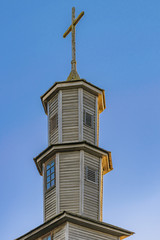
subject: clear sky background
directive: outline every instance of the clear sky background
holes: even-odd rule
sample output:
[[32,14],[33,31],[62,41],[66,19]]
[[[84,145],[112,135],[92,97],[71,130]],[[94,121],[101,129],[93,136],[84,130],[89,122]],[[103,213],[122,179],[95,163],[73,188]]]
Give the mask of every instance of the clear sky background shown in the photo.
[[39,97],[57,81],[65,81],[70,72],[71,50],[71,35],[64,39],[63,34],[71,23],[71,7],[76,6],[76,17],[84,9],[85,15],[77,25],[77,67],[80,77],[106,90],[106,97],[107,109],[101,114],[100,125],[100,146],[112,152],[114,170],[104,176],[104,197],[103,220],[108,223],[122,227],[137,232],[134,236],[127,239],[144,240],[159,239],[160,213],[160,95],[160,0],[83,0],[79,1],[67,0],[0,0],[0,108],[1,112],[0,125],[0,164],[1,168],[0,181],[0,239],[6,240],[14,239],[43,223],[43,205],[42,178],[34,165],[33,158],[47,147],[47,120]]

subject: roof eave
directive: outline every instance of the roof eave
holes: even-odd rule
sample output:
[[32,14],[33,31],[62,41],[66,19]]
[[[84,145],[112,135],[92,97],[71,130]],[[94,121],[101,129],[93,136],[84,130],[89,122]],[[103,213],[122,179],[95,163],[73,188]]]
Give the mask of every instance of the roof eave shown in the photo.
[[[88,82],[84,79],[79,79],[81,80],[64,81],[59,82],[55,82],[52,87],[41,96],[42,105],[43,105],[45,113],[48,114],[47,105],[48,102],[51,96],[52,95],[58,91],[58,90],[66,87],[66,85],[68,85],[71,87],[84,87],[84,88],[88,86],[89,87],[98,95],[98,94],[102,94],[103,96],[102,98],[104,103],[102,103],[104,106],[104,110],[105,108],[105,103],[104,90],[94,85],[89,82]],[[69,85],[70,83],[72,85]]]
[[43,151],[36,157],[34,159],[35,163],[40,174],[41,176],[42,174],[42,164],[47,161],[50,157],[52,154],[52,156],[58,152],[64,151],[75,150],[83,149],[89,152],[90,150],[90,152],[94,151],[94,153],[101,157],[106,157],[106,160],[104,164],[105,168],[103,175],[104,174],[105,174],[113,169],[112,165],[111,152],[108,151],[91,144],[85,141],[81,141],[83,142],[65,143],[64,143],[52,145],[47,148]]
[[95,230],[96,229],[97,231],[104,232],[111,235],[119,237],[121,240],[134,234],[134,232],[106,223],[95,220],[76,214],[64,211],[64,212],[61,213],[52,218],[43,224],[32,230],[20,237],[15,240],[34,240],[39,238],[46,234],[55,228],[61,225],[66,222],[69,222]]

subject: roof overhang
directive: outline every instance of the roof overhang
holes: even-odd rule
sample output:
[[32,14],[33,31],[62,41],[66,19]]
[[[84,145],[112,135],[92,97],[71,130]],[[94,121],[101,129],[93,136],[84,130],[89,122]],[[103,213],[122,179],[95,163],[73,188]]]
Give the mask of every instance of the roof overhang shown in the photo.
[[123,239],[130,236],[134,234],[135,233],[128,230],[102,222],[98,221],[79,215],[71,213],[65,211],[56,216],[43,224],[34,229],[22,236],[16,239],[17,240],[35,240],[39,238],[53,230],[57,227],[67,222],[73,223],[78,225],[81,226],[108,234],[115,236],[121,239]]
[[44,163],[54,155],[59,152],[78,151],[83,150],[94,155],[99,157],[102,158],[103,174],[105,174],[112,170],[113,168],[112,163],[111,152],[105,150],[89,143],[85,141],[81,142],[65,143],[52,145],[47,148],[37,156],[34,159],[35,163],[40,174],[41,176],[42,174],[42,167],[43,163]]
[[63,81],[59,82],[55,82],[53,86],[45,93],[41,96],[41,100],[44,108],[45,113],[48,115],[48,111],[47,104],[52,97],[60,90],[64,89],[81,88],[82,88],[94,94],[98,97],[98,102],[99,110],[100,114],[106,107],[105,98],[105,93],[103,89],[99,88],[83,79],[79,79],[81,80]]

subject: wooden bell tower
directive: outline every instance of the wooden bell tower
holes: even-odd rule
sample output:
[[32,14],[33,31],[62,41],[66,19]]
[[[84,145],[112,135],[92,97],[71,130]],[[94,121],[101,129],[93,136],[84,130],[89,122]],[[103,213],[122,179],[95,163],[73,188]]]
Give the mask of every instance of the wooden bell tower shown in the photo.
[[19,238],[19,240],[95,240],[99,239],[118,240],[129,236],[134,233],[127,230],[114,226],[102,222],[103,192],[103,176],[113,169],[112,166],[111,152],[110,152],[99,147],[99,115],[106,107],[104,90],[80,78],[76,68],[75,39],[75,26],[85,13],[83,11],[75,20],[75,7],[72,10],[72,23],[68,30],[64,33],[64,38],[72,31],[72,51],[71,72],[66,81],[56,82],[41,98],[44,109],[48,119],[48,147],[37,156],[34,160],[40,175],[43,176],[44,188],[44,224]]
[[[99,131],[99,115],[105,108],[105,102],[104,91],[82,79],[69,81],[55,83],[51,89],[41,97],[45,112],[48,116],[49,147],[47,149],[34,159],[40,174],[43,175],[44,181],[44,220],[46,221],[63,211],[68,211],[90,217],[96,220],[102,220],[103,179],[103,175],[112,170],[112,166],[111,153],[98,147]],[[49,171],[51,164],[54,165]]]

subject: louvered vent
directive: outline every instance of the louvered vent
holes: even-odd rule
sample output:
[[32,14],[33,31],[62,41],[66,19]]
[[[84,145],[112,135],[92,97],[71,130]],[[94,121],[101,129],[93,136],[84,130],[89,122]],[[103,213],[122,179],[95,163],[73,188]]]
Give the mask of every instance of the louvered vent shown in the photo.
[[87,180],[94,183],[98,183],[98,175],[97,170],[92,169],[87,166],[86,169],[86,180]]
[[89,127],[93,128],[93,124],[94,126],[93,121],[93,115],[92,115],[85,110],[84,111],[84,124]]
[[51,131],[56,129],[58,126],[58,114],[56,113],[50,120],[50,127]]

